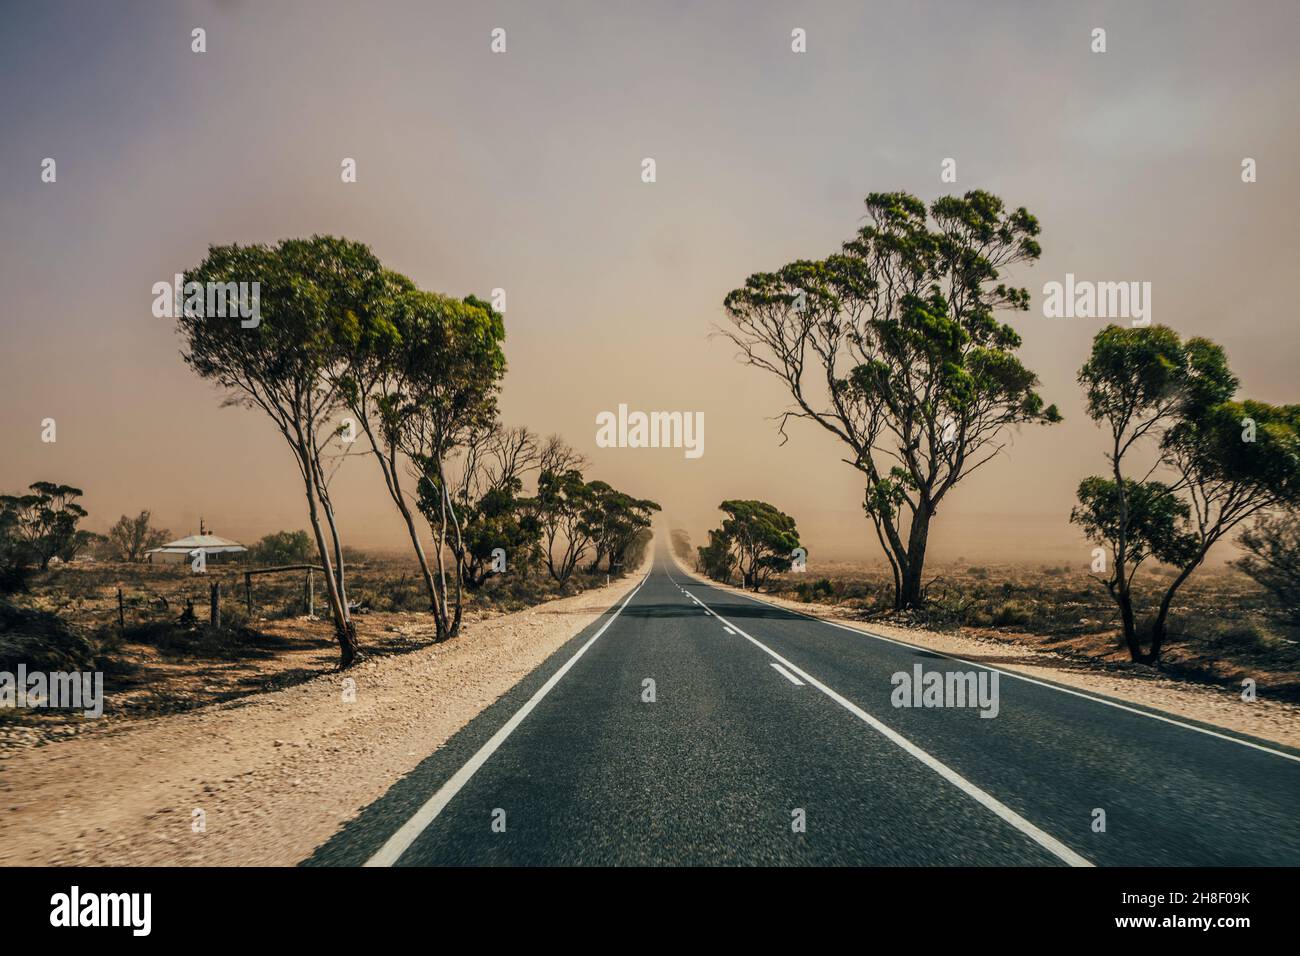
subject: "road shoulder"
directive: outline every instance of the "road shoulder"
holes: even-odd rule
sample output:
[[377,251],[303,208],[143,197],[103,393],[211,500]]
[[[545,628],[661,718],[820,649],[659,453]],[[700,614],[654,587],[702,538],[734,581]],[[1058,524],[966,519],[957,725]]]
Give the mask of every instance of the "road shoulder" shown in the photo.
[[290,865],[299,862],[434,751],[636,587],[643,575],[638,571],[603,587],[482,622],[456,640],[403,655],[372,659],[345,673],[326,675],[294,687],[163,719],[136,722],[111,732],[87,735],[5,755],[0,764],[0,865]]

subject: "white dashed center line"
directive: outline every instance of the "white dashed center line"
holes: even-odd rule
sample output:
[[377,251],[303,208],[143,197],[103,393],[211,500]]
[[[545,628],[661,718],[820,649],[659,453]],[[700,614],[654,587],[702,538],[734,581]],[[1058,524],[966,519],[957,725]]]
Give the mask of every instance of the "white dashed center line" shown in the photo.
[[771,662],[771,666],[779,673],[796,686],[805,686],[804,682],[776,662]]

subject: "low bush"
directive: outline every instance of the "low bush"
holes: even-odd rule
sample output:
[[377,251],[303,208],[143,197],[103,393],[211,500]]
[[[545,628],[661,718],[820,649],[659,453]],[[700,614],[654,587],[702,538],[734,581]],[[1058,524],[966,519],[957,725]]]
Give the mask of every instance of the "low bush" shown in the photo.
[[74,671],[94,669],[97,653],[96,644],[53,613],[17,606],[0,600],[0,669],[14,674],[20,662],[30,671]]

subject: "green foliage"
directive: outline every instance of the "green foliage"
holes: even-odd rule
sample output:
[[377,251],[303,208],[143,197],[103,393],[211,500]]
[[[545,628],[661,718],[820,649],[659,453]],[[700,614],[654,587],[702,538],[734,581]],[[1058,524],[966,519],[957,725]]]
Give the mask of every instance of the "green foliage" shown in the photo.
[[85,494],[82,490],[68,485],[39,481],[29,486],[29,493],[22,495],[0,495],[0,593],[21,589],[34,568],[46,569],[53,558],[68,561],[91,541],[90,534],[77,530],[77,523],[88,514],[75,500]]
[[[465,556],[463,571],[464,584],[473,591],[483,585],[492,572],[493,551],[499,548],[504,550],[509,560],[518,562],[534,549],[541,535],[541,529],[537,516],[523,509],[520,498],[523,483],[515,477],[501,485],[490,487],[477,502],[461,509],[462,539]],[[432,504],[422,497],[421,507],[429,511]]]
[[605,482],[597,480],[589,483],[586,488],[586,506],[581,517],[582,530],[590,537],[596,553],[590,570],[598,570],[602,557],[607,560],[606,572],[615,573],[623,569],[629,547],[641,532],[650,527],[652,514],[661,510],[659,504],[649,500],[637,499],[612,487]]
[[278,566],[310,563],[316,546],[308,533],[301,530],[286,530],[268,534],[264,536],[250,548],[250,558],[254,563],[264,566]]
[[897,606],[915,607],[923,601],[921,578],[930,522],[941,500],[956,483],[996,455],[1004,447],[1006,430],[1020,425],[1058,422],[1061,415],[1037,393],[1038,379],[1014,354],[1022,343],[1014,328],[995,319],[998,310],[1024,311],[1030,303],[1028,291],[1002,282],[1004,268],[1039,257],[1038,222],[1024,209],[1007,210],[1000,198],[979,190],[926,203],[906,193],[873,193],[865,199],[869,221],[838,253],[818,261],[798,260],[774,272],[754,274],[723,301],[734,328],[727,333],[748,363],[778,376],[788,388],[795,405],[781,417],[782,434],[789,418],[808,418],[833,434],[852,450],[848,461],[864,474],[867,484],[863,504],[895,573]]
[[735,570],[740,572],[742,586],[756,588],[766,583],[770,575],[788,570],[796,548],[801,547],[794,519],[768,503],[755,500],[726,500],[718,507],[728,515],[720,529],[710,532],[710,544],[699,549],[699,567],[702,572],[717,580],[728,581]]
[[736,567],[737,559],[732,550],[731,543],[724,533],[717,529],[709,531],[709,544],[697,548],[697,569],[711,579],[725,583],[729,583]]
[[[489,426],[494,419],[496,393],[505,370],[505,358],[501,347],[505,334],[502,316],[473,295],[461,300],[418,290],[407,293],[393,315],[401,338],[400,369],[404,386],[391,413],[407,446],[421,459],[446,458],[474,429]],[[426,460],[426,475],[437,473]]]
[[[1119,609],[1124,637],[1133,660],[1158,664],[1174,595],[1218,541],[1246,519],[1266,509],[1295,502],[1300,494],[1300,407],[1232,399],[1238,385],[1221,347],[1201,337],[1182,342],[1176,332],[1164,326],[1125,328],[1110,325],[1096,334],[1091,355],[1079,372],[1090,417],[1109,428],[1111,478],[1092,477],[1081,482],[1071,520],[1110,553],[1105,582]],[[1133,598],[1133,576],[1148,557],[1170,565],[1175,571],[1148,625],[1139,625]],[[1138,480],[1124,475],[1127,456],[1143,442],[1153,443],[1157,462]]]
[[198,374],[236,392],[236,401],[262,408],[295,439],[294,423],[315,425],[339,403],[324,377],[324,371],[336,362],[339,342],[363,339],[378,316],[378,305],[388,290],[379,261],[364,244],[329,236],[314,236],[309,239],[284,240],[277,245],[213,246],[200,266],[185,273],[185,283],[260,283],[260,323],[246,328],[241,318],[182,314],[176,319],[185,345],[182,357]]
[[1077,494],[1080,503],[1072,510],[1070,520],[1081,527],[1090,540],[1107,543],[1112,551],[1118,548],[1121,535],[1125,535],[1129,565],[1134,568],[1149,557],[1173,565],[1179,565],[1190,559],[1197,546],[1196,538],[1185,530],[1184,526],[1190,515],[1190,508],[1168,485],[1152,480],[1140,482],[1124,478],[1122,486],[1112,480],[1092,476],[1081,482]]

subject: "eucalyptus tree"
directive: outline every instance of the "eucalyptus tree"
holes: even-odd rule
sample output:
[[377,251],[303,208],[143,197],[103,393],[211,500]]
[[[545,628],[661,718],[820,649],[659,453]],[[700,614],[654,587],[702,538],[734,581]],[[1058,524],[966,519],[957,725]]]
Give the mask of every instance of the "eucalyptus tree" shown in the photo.
[[402,348],[406,389],[395,415],[397,442],[418,472],[417,491],[419,506],[434,532],[436,639],[445,640],[458,635],[463,612],[463,583],[458,563],[451,571],[449,587],[446,553],[463,554],[465,549],[461,526],[448,477],[449,463],[475,435],[491,428],[497,417],[496,397],[506,365],[501,346],[504,336],[503,316],[474,295],[458,300],[433,293],[416,291],[407,295],[403,310],[410,332]]
[[792,406],[778,417],[783,443],[790,418],[813,421],[848,447],[844,461],[861,472],[866,481],[863,505],[893,572],[896,608],[915,608],[924,603],[923,573],[931,523],[952,487],[1003,451],[1013,426],[1060,421],[1056,406],[1046,406],[1037,392],[1038,379],[1015,355],[1022,342],[1015,329],[994,317],[999,310],[1027,310],[1029,293],[1002,282],[1003,269],[1039,258],[1038,223],[1023,207],[1009,212],[1000,199],[984,191],[924,202],[906,193],[873,193],[866,198],[868,222],[839,252],[822,260],[793,262],[773,272],[756,273],[723,301],[732,326],[722,333],[739,347],[742,361],[777,377],[791,394]]
[[365,245],[336,237],[315,235],[309,239],[284,240],[277,245],[212,246],[201,264],[185,273],[185,284],[225,288],[258,285],[259,321],[251,324],[224,309],[210,316],[197,309],[181,308],[176,318],[184,360],[198,375],[229,391],[225,404],[259,409],[271,419],[289,447],[303,483],[310,527],[323,568],[328,602],[340,650],[340,666],[346,668],[356,660],[360,648],[348,606],[342,542],[329,489],[330,470],[326,464],[327,451],[337,436],[345,403],[338,378],[328,373],[337,361],[338,343],[352,325],[368,322],[385,292],[384,273],[377,259]]
[[764,584],[771,573],[787,569],[790,565],[794,550],[800,547],[800,540],[794,519],[767,502],[755,500],[726,500],[718,508],[728,515],[720,529],[719,540],[727,542],[734,555],[734,567],[740,571],[742,587],[756,589]]
[[1243,532],[1238,542],[1245,553],[1234,565],[1269,591],[1286,611],[1294,623],[1300,624],[1300,510],[1289,508],[1272,513],[1261,513],[1251,527]]
[[[544,467],[538,478],[536,496],[527,504],[537,519],[541,530],[548,571],[556,582],[562,585],[568,580],[592,542],[593,527],[589,520],[593,494],[580,472],[575,467],[556,472]],[[560,456],[559,461],[568,457]]]
[[494,552],[499,549],[523,568],[533,553],[540,536],[540,523],[522,495],[524,477],[540,466],[541,447],[536,435],[525,426],[507,427],[494,422],[489,427],[476,430],[467,437],[457,461],[458,476],[451,482],[461,536],[451,544],[464,586],[471,591],[480,588],[493,573]]
[[143,509],[136,517],[123,515],[107,533],[107,544],[111,554],[119,560],[133,562],[144,560],[147,550],[164,545],[171,537],[169,530],[154,528],[151,523],[151,512]]
[[41,570],[47,570],[52,559],[69,560],[89,542],[90,534],[77,529],[78,522],[88,513],[76,500],[85,494],[82,490],[69,485],[39,480],[30,485],[25,495],[0,495],[0,513],[3,517],[3,534],[9,540],[2,547],[7,557],[2,563],[12,569],[11,580],[21,585],[26,579],[29,565],[38,565]]
[[[1250,517],[1294,504],[1300,496],[1300,405],[1278,406],[1234,397],[1239,385],[1221,348],[1203,337],[1184,340],[1165,326],[1127,328],[1111,325],[1095,335],[1091,355],[1078,374],[1086,394],[1088,415],[1110,432],[1106,454],[1110,476],[1090,476],[1081,482],[1071,518],[1102,551],[1104,583],[1118,607],[1124,640],[1133,661],[1158,665],[1168,634],[1168,617],[1176,594],[1217,543]],[[1150,558],[1175,569],[1145,627],[1139,624],[1133,585],[1137,571]]]
[[696,569],[710,578],[728,584],[736,567],[737,559],[730,540],[721,529],[713,529],[708,532],[708,543],[697,548]]
[[366,322],[348,323],[336,339],[337,352],[330,372],[339,382],[344,402],[367,439],[369,449],[380,469],[386,491],[402,518],[418,564],[431,612],[438,614],[439,603],[438,592],[415,518],[413,505],[404,486],[401,456],[403,416],[413,411],[411,350],[419,350],[418,336],[429,328],[415,317],[419,314],[419,298],[417,286],[404,275],[386,270],[382,297]]

